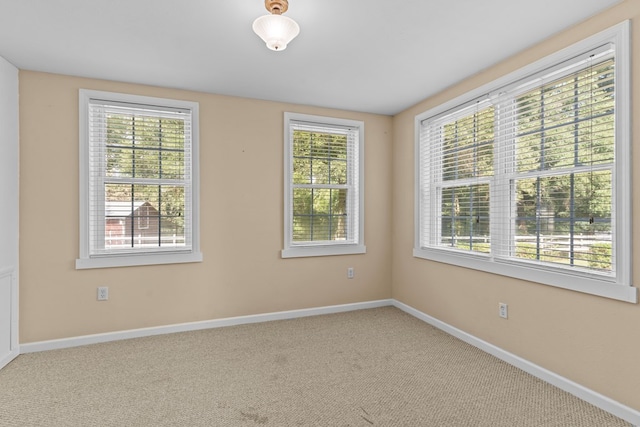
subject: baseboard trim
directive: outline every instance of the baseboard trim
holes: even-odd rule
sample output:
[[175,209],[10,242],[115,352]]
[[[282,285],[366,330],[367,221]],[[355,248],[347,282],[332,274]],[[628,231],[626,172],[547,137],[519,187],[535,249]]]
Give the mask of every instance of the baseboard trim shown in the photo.
[[184,332],[239,325],[297,318],[375,308],[393,305],[393,301],[388,299],[365,302],[312,308],[243,316],[225,318],[161,326],[81,336],[20,344],[20,350],[21,354],[68,348],[127,339],[146,337],[171,333]]
[[606,411],[636,426],[640,426],[640,411],[636,410],[570,380],[544,368],[452,326],[397,300],[393,299],[391,305],[447,333],[528,373]]

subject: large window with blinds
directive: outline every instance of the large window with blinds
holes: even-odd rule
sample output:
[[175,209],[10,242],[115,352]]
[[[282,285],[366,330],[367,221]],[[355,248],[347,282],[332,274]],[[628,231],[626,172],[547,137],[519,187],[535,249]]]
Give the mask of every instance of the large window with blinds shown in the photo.
[[630,282],[630,208],[628,27],[622,24],[454,101],[417,117],[417,197],[416,256],[498,273],[624,300],[636,301],[636,293]]
[[81,159],[81,255],[77,262],[77,268],[105,267],[199,261],[201,257],[198,246],[197,225],[197,121],[198,107],[197,103],[82,90],[80,94],[81,130],[80,145]]
[[282,253],[283,258],[292,257],[364,253],[362,210],[362,157],[364,126],[363,122],[291,113],[285,113],[285,247]]

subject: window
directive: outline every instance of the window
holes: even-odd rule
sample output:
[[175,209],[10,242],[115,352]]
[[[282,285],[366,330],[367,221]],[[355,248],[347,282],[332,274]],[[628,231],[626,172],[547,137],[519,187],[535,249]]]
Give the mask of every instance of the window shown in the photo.
[[416,211],[417,215],[415,256],[463,266],[618,299],[636,302],[636,288],[631,287],[630,228],[630,144],[628,24],[624,23],[449,103],[416,117],[417,171]]
[[364,253],[362,207],[363,203],[362,178],[363,173],[362,158],[364,131],[364,122],[290,113],[285,113],[285,245],[282,258]]
[[198,103],[93,91],[80,90],[80,257],[76,263],[76,269],[201,261],[198,241],[198,172],[197,165]]

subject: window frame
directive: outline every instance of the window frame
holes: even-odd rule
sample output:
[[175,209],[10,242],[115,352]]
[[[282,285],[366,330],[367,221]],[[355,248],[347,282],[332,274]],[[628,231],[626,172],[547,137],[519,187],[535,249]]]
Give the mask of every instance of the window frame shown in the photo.
[[[288,258],[340,255],[359,254],[367,253],[364,243],[364,122],[354,120],[296,113],[284,112],[284,248],[281,252],[281,258]],[[293,138],[292,127],[294,123],[307,124],[321,127],[350,128],[357,129],[358,137],[353,149],[357,150],[353,157],[357,163],[356,168],[352,170],[356,183],[349,183],[350,191],[356,191],[357,211],[352,219],[354,223],[351,230],[357,237],[352,241],[345,242],[337,241],[323,241],[311,244],[298,244],[293,242],[293,229],[292,225],[293,217],[293,149],[292,144]],[[353,164],[346,167],[352,168]]]
[[[637,290],[632,283],[632,236],[631,162],[629,154],[631,145],[630,82],[630,25],[628,20],[618,24],[480,87],[416,116],[415,121],[415,152],[414,257],[455,265],[557,287],[634,303],[638,303]],[[481,254],[423,246],[422,219],[423,204],[430,202],[423,189],[423,166],[421,162],[421,129],[423,121],[472,105],[480,99],[487,98],[494,100],[499,97],[504,90],[522,84],[523,80],[563,67],[566,62],[607,44],[613,44],[615,51],[615,156],[613,184],[615,213],[611,219],[616,222],[613,250],[616,265],[615,276],[605,276],[523,261],[498,257],[493,254]],[[492,187],[491,199],[509,197],[504,194],[495,194]],[[505,214],[491,210],[491,218]],[[496,220],[492,221],[491,232],[493,237]]]
[[[76,269],[86,269],[166,264],[199,262],[203,261],[200,249],[199,226],[199,108],[198,102],[135,95],[120,93],[79,89],[79,197],[80,253],[75,265]],[[91,192],[91,185],[89,119],[89,107],[92,100],[140,105],[141,108],[154,106],[175,109],[189,110],[191,114],[191,159],[185,159],[185,163],[190,162],[191,192],[186,196],[191,206],[191,236],[186,238],[191,240],[191,249],[179,250],[144,250],[134,253],[109,253],[91,254],[90,245],[90,236],[89,199]],[[101,204],[101,208],[104,214],[105,206]],[[98,192],[104,191],[97,188]]]

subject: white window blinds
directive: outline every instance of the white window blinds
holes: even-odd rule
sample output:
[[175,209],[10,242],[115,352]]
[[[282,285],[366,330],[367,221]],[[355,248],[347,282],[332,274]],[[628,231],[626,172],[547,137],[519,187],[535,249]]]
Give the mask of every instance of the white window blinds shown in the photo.
[[629,139],[629,74],[628,23],[624,23],[504,78],[464,97],[416,117],[417,144],[416,237],[415,256],[629,301],[637,301],[637,294],[631,285],[630,232],[631,225]]
[[[361,247],[362,240],[361,183],[361,161],[362,123],[345,120],[291,114],[286,115],[285,169],[285,249],[283,256],[294,254],[288,249],[323,248],[353,246]],[[316,255],[337,254],[330,251],[326,253],[306,251],[302,253]]]
[[192,189],[192,110],[149,105],[135,104],[91,98],[88,103],[89,203],[89,256],[159,252],[192,251],[193,214]]
[[581,60],[568,72],[545,76],[533,87],[508,92],[497,101],[501,129],[507,130],[507,136],[496,146],[504,175],[496,183],[496,192],[505,195],[495,208],[508,214],[509,222],[501,224],[500,240],[495,241],[497,254],[520,260],[529,260],[613,276],[615,268],[613,253],[613,237],[615,233],[613,183],[615,160],[615,65],[611,49],[596,57],[593,53],[585,60]]
[[357,213],[359,208],[357,191],[358,177],[354,172],[358,170],[357,159],[354,155],[356,150],[357,129],[321,126],[292,121],[292,210],[292,243],[305,245],[330,241],[352,243],[358,240]]
[[483,252],[490,252],[490,180],[493,175],[494,126],[494,108],[485,101],[459,110],[444,117],[431,121],[422,128],[421,135],[421,163],[424,169],[423,215],[423,243],[428,246]]

